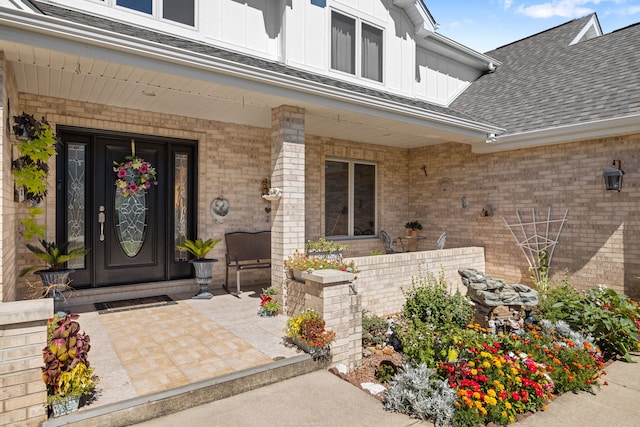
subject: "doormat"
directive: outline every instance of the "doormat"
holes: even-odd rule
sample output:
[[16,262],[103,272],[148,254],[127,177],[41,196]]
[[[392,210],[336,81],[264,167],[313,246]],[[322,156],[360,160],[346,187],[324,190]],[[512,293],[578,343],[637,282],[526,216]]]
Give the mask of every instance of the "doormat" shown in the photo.
[[94,305],[99,314],[103,314],[141,309],[177,304],[177,302],[173,300],[167,295],[161,295],[159,296],[147,297],[123,300],[98,303],[94,303]]

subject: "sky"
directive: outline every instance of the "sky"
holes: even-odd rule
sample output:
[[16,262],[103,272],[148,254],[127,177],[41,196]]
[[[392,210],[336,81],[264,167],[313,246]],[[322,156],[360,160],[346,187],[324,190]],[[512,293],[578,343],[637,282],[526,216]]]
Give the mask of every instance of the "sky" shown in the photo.
[[485,52],[551,28],[596,11],[602,30],[605,34],[632,24],[640,22],[640,0],[530,0],[526,1],[510,0],[423,0],[435,20],[439,24],[438,33],[480,52]]

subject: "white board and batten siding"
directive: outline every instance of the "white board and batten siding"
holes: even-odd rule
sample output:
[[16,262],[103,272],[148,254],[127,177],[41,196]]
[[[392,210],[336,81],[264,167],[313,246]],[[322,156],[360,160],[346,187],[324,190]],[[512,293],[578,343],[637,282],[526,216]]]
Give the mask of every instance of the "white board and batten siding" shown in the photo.
[[417,47],[416,52],[416,63],[417,71],[415,77],[415,96],[422,99],[440,104],[447,105],[454,100],[456,96],[466,89],[481,73],[478,70],[437,53],[431,52],[426,49],[421,47]]
[[[115,0],[102,2],[91,0],[54,0],[53,3],[128,22],[142,27],[149,28],[270,60],[282,62],[290,66],[365,86],[444,105],[448,104],[480,74],[478,70],[449,58],[446,54],[432,52],[415,38],[415,27],[405,9],[395,5],[393,0],[211,0],[196,0],[195,26],[188,26],[161,19],[155,11],[150,15],[115,6]],[[331,69],[331,14],[332,10],[382,30],[383,44],[382,82],[372,80]]]

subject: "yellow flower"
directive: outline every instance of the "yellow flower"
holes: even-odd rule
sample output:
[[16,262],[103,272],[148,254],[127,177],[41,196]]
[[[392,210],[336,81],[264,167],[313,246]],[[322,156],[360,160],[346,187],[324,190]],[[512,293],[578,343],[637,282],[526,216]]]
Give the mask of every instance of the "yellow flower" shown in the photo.
[[492,397],[495,397],[497,395],[495,391],[496,390],[491,389],[490,388],[487,392],[488,395]]
[[479,407],[481,408],[478,408],[480,413],[482,413],[482,415],[486,415],[487,414],[487,410],[483,407]]
[[480,409],[484,409],[482,405],[482,402],[480,401],[475,401],[475,404],[476,408]]
[[506,403],[505,401],[505,408],[507,409],[511,409],[512,407],[511,403],[507,401]]
[[483,367],[488,368],[492,367],[491,366],[491,365],[488,361],[484,361],[483,363]]
[[469,361],[468,364],[468,366],[473,368],[475,366],[475,362],[473,361]]
[[488,395],[485,395],[484,398],[484,402],[492,406],[494,406],[497,404],[497,400],[495,398]]
[[475,375],[479,374],[478,373],[477,369],[472,369],[471,368],[470,373],[475,376]]
[[473,397],[476,399],[480,399],[480,393],[478,392],[474,392],[472,396]]
[[509,423],[514,423],[515,421],[515,420],[514,416],[509,416]]

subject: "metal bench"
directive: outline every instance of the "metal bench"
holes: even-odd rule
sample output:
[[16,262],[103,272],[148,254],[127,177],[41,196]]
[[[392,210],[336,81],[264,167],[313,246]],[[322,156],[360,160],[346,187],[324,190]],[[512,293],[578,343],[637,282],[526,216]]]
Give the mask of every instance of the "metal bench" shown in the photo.
[[233,232],[225,234],[226,254],[226,270],[224,288],[229,293],[228,283],[229,271],[232,267],[236,272],[236,283],[237,293],[241,294],[240,281],[240,271],[271,268],[271,231],[261,231],[259,232]]

